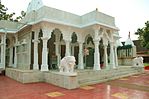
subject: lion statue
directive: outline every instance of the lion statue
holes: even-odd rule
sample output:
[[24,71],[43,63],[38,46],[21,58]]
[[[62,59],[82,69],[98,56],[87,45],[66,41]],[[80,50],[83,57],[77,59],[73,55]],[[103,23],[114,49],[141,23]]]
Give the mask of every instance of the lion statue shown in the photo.
[[143,57],[137,57],[133,59],[133,66],[138,66],[143,67],[144,66],[143,61]]
[[61,59],[59,67],[60,72],[71,73],[75,72],[74,71],[74,68],[76,60],[74,56],[65,56],[65,57]]

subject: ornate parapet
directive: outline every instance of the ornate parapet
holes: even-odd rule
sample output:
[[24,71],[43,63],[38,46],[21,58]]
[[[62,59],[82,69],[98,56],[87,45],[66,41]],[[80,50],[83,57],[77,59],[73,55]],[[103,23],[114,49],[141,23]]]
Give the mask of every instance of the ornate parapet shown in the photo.
[[133,63],[132,62],[134,57],[136,57],[136,46],[129,45],[125,45],[123,46],[119,46],[117,49],[118,58],[120,66],[121,65],[133,65]]
[[46,72],[44,73],[45,77],[45,82],[58,86],[63,88],[70,89],[74,89],[79,87],[78,80],[78,75],[77,75],[74,73],[72,73],[68,75],[67,73],[54,72],[50,71],[52,72]]

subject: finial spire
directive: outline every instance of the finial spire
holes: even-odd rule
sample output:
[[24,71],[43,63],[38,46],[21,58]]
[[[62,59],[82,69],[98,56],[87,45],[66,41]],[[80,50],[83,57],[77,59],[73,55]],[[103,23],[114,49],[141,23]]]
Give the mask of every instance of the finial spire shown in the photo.
[[129,30],[128,38],[130,38],[130,32]]
[[96,11],[98,11],[98,8],[96,8]]

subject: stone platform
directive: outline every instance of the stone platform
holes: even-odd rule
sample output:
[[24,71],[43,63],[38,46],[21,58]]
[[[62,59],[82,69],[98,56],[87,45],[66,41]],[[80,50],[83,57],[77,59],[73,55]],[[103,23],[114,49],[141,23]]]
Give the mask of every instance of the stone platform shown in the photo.
[[59,73],[58,71],[52,71],[44,72],[32,70],[22,70],[10,68],[6,68],[6,76],[7,76],[22,83],[27,83],[40,82],[44,82],[48,83],[64,88],[69,89],[73,89],[77,88],[81,86],[87,85],[94,84],[107,81],[116,79],[124,77],[133,75],[138,74],[144,73],[144,68],[142,67],[137,67],[125,66],[121,66],[114,69],[109,70],[103,69],[99,71],[95,71],[90,69],[80,70],[76,70],[77,74],[73,75]]
[[13,79],[22,83],[30,83],[39,82],[43,82],[44,81],[43,74],[42,72],[34,70],[23,70],[11,68],[6,68],[6,76],[7,76]]
[[109,70],[103,69],[99,71],[87,70],[78,70],[78,82],[80,86],[88,85],[93,84],[104,82],[112,80],[117,79],[124,77],[130,76],[132,75],[144,73],[144,69],[143,67],[139,67],[125,66],[120,66],[115,69],[111,69]]
[[27,83],[42,82],[46,82],[60,87],[68,89],[74,89],[79,87],[78,83],[77,74],[64,74],[60,73],[57,71],[49,71],[45,72],[33,70],[22,70],[11,68],[6,68],[6,76],[7,76],[19,82],[23,83]]

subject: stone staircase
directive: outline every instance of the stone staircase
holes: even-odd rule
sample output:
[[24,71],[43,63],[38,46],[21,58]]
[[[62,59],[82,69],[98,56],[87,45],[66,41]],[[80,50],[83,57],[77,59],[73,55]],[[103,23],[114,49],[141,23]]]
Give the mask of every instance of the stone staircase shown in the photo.
[[78,82],[80,86],[82,86],[86,85],[99,83],[107,81],[116,79],[124,77],[133,75],[143,73],[144,71],[145,70],[141,67],[137,67],[125,66],[120,66],[122,67],[118,67],[115,69],[111,69],[109,70],[103,69],[99,71],[91,70],[92,69],[88,70],[90,69],[86,70],[80,70],[76,71],[78,72]]

